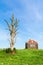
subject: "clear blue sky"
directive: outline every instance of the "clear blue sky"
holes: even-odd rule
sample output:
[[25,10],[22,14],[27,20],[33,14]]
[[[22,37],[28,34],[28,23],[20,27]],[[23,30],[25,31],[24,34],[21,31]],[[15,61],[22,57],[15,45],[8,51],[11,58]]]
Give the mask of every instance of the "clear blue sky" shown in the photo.
[[19,21],[19,31],[18,29],[19,32],[17,36],[17,40],[15,44],[16,49],[17,48],[21,48],[19,49],[25,48],[25,42],[29,40],[30,39],[36,40],[38,43],[40,49],[43,49],[43,0],[0,0],[0,48],[3,48],[10,47],[9,41],[8,40],[9,36],[9,32],[4,29],[8,27],[7,26],[5,22],[4,23],[4,19],[8,20],[9,22],[9,20],[12,15],[13,12],[16,19],[17,17]]

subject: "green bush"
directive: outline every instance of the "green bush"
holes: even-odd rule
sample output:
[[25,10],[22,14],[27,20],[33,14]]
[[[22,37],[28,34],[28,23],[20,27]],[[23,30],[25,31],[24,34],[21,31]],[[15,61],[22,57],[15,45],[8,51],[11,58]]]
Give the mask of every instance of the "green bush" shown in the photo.
[[12,52],[16,52],[16,48],[15,47],[13,51],[10,50],[12,49],[8,48],[6,49],[6,53],[11,53],[9,52],[13,53]]
[[7,48],[6,51],[6,53],[10,53],[11,52],[10,48]]

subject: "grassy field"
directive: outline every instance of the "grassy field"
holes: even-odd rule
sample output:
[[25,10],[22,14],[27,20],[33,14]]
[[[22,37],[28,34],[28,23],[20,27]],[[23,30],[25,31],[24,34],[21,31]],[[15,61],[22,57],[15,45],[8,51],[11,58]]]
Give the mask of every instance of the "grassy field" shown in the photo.
[[1,50],[0,51],[0,65],[43,65],[43,50],[32,50],[28,49],[24,49],[22,50],[17,50],[17,53],[13,55],[5,53],[5,51]]

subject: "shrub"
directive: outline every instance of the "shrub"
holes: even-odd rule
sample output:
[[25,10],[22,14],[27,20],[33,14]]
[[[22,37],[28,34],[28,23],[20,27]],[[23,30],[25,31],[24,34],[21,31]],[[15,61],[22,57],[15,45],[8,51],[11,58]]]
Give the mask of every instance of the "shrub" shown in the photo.
[[15,52],[16,54],[16,49],[15,47],[13,51],[12,52],[10,48],[7,48],[6,51],[6,53],[11,53]]

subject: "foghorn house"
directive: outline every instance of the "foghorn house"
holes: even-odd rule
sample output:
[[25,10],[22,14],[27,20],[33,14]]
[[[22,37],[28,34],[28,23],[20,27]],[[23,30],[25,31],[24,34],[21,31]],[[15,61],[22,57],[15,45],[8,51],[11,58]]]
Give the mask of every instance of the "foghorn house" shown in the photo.
[[38,49],[38,43],[35,41],[30,39],[29,41],[25,43],[25,48],[27,49],[31,48],[32,49]]

